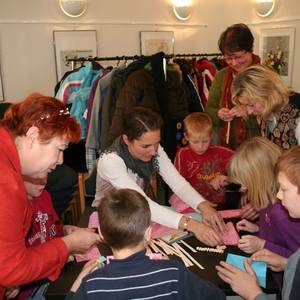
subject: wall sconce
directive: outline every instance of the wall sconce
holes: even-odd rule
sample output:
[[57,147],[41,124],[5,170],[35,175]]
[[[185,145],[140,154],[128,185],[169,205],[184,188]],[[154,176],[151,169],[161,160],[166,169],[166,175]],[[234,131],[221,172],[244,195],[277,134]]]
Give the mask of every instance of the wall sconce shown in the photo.
[[273,11],[275,6],[275,0],[255,0],[255,10],[258,16],[262,17],[266,17],[270,15]]
[[86,11],[87,9],[87,0],[59,0],[59,3],[60,7],[64,14],[70,17],[75,18],[82,16]]
[[172,0],[173,4],[173,11],[177,19],[182,20],[180,21],[185,21],[189,19],[190,19],[192,11],[192,0]]

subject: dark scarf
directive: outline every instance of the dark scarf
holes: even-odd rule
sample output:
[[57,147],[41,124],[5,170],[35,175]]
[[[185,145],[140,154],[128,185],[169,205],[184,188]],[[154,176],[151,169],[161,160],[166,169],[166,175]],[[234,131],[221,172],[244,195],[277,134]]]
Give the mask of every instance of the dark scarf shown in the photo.
[[[226,141],[226,137],[228,126],[230,126],[229,141],[229,145],[234,149],[244,141],[246,137],[246,130],[244,120],[241,118],[236,117],[235,119],[230,122],[224,122],[224,126],[221,130],[221,144],[224,146],[228,146]],[[226,74],[222,96],[221,101],[221,108],[225,107],[229,109],[233,107],[231,96],[231,88],[234,76],[237,74],[231,67],[227,67]],[[252,54],[252,65],[259,64],[261,59],[256,55]]]
[[108,149],[108,150],[104,152],[116,152],[123,160],[128,170],[129,168],[132,172],[136,173],[139,177],[143,179],[144,185],[144,191],[151,199],[155,200],[155,194],[151,185],[151,182],[158,172],[159,168],[156,154],[149,162],[144,162],[140,160],[134,159],[128,150],[128,148],[120,135]]

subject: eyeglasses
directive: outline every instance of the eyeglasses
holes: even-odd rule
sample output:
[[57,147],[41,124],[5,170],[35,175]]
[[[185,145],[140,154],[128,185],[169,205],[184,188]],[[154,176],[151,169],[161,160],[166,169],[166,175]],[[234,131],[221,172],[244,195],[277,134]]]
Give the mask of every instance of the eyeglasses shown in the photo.
[[244,59],[244,57],[247,52],[248,51],[243,51],[241,54],[237,55],[225,55],[224,58],[227,63],[232,63],[233,61],[240,62]]

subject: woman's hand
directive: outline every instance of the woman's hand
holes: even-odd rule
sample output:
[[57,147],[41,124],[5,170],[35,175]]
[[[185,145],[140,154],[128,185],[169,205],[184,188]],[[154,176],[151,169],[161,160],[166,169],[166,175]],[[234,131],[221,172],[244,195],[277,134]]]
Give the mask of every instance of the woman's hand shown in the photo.
[[255,236],[249,235],[244,235],[246,236],[242,236],[242,237],[238,242],[238,248],[245,252],[246,253],[251,254],[249,253],[253,253],[264,248],[265,242],[266,241],[262,239]]
[[213,189],[217,191],[221,189],[226,185],[228,184],[228,177],[224,175],[220,175],[216,177],[209,182],[210,184],[213,188]]
[[79,229],[74,231],[70,234],[63,237],[62,238],[62,239],[65,243],[68,249],[70,254],[74,254],[83,253],[85,252],[93,246],[99,243],[100,241],[100,235],[80,228]]
[[77,230],[82,229],[80,230],[85,230],[91,232],[95,232],[95,230],[90,228],[82,228],[77,226],[69,225],[64,225],[63,228],[64,235],[68,235]]
[[256,224],[249,221],[245,219],[242,219],[242,220],[236,223],[236,227],[238,231],[246,231],[252,233],[258,232],[259,231],[259,227]]
[[212,228],[208,225],[199,222],[195,220],[191,219],[188,223],[188,228],[187,226],[188,231],[193,232],[197,239],[203,243],[209,246],[214,246],[223,244],[223,242],[221,238],[217,232]]
[[225,233],[227,230],[227,228],[223,220],[223,219],[218,213],[212,206],[216,205],[208,201],[204,201],[199,204],[197,208],[201,211],[203,222],[204,223],[211,226],[214,230],[218,232]]
[[224,121],[227,122],[231,121],[234,117],[228,108],[221,108],[218,112],[218,114],[217,112],[219,118]]
[[259,251],[258,251],[251,256],[251,261],[262,261],[267,263],[269,268],[273,271],[275,272],[279,272],[284,271],[285,268],[287,263],[288,259],[270,251],[271,250],[264,249]]
[[87,275],[92,272],[100,266],[100,264],[98,260],[91,260],[84,265],[82,270],[74,282],[71,288],[71,291],[75,293],[77,291],[81,284],[83,278]]
[[237,105],[233,107],[230,111],[231,116],[235,117],[239,117],[244,118],[248,117],[248,114],[247,109],[245,105]]
[[224,281],[230,285],[233,291],[240,295],[242,297],[248,300],[253,299],[263,291],[260,289],[256,275],[249,264],[248,260],[244,260],[244,265],[246,272],[242,271],[235,267],[222,261],[216,267],[218,276]]

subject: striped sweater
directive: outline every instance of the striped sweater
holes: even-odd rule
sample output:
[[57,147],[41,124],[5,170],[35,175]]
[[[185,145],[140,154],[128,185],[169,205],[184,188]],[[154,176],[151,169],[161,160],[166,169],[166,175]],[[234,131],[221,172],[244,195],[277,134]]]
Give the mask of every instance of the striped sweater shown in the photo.
[[144,250],[122,260],[111,260],[109,265],[103,268],[97,270],[85,277],[78,291],[74,294],[68,294],[65,300],[103,299],[108,300],[115,299],[119,300],[126,299],[189,299],[193,300],[200,299],[225,299],[225,294],[219,289],[211,283],[203,280],[186,269],[184,265],[172,260],[151,260],[146,256]]

